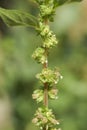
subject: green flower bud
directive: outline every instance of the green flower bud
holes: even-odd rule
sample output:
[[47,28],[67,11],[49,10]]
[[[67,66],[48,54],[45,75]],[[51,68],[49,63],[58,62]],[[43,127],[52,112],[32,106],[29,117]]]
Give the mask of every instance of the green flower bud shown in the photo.
[[38,47],[35,51],[32,56],[38,63],[40,63],[44,64],[45,63],[47,59],[45,55],[45,51],[44,48],[40,47]]
[[44,4],[40,5],[40,14],[42,17],[46,17],[52,15],[54,11],[53,9],[53,5],[48,5],[50,4],[47,5]]
[[42,24],[40,21],[40,35],[45,38],[49,33],[50,30],[48,25]]

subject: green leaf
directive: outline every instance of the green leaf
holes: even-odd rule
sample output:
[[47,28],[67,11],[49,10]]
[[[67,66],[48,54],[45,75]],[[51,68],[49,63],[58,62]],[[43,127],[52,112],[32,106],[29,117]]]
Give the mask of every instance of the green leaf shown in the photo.
[[17,10],[12,10],[1,8],[0,9],[0,16],[5,23],[9,26],[30,26],[35,28],[37,25],[37,18],[32,15],[28,13]]

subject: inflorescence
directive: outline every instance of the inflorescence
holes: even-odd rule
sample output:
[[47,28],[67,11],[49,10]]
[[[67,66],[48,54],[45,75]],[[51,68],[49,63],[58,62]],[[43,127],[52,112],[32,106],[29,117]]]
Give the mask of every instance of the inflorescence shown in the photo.
[[[57,90],[56,86],[60,78],[62,78],[61,74],[59,73],[58,69],[51,70],[48,66],[48,60],[49,50],[58,44],[58,41],[54,33],[50,30],[49,23],[49,22],[53,21],[53,17],[55,13],[56,5],[56,0],[35,0],[35,1],[38,5],[40,11],[38,19],[38,29],[36,29],[37,33],[41,36],[42,40],[42,44],[38,47],[37,47],[32,56],[37,62],[42,64],[43,66],[43,68],[41,72],[36,75],[36,78],[41,82],[42,86],[41,88],[34,91],[31,97],[37,101],[37,103],[42,102],[43,104],[44,100],[44,90],[47,89],[47,93],[48,98],[53,99],[58,99],[57,92],[58,94],[58,88]],[[32,121],[32,122],[36,124],[37,127],[38,125],[40,129],[47,130],[60,130],[55,126],[59,125],[59,121],[55,119],[55,117],[51,109],[49,109],[47,104],[44,104],[42,108],[41,107],[37,109],[37,110]],[[46,87],[47,85],[47,88]]]

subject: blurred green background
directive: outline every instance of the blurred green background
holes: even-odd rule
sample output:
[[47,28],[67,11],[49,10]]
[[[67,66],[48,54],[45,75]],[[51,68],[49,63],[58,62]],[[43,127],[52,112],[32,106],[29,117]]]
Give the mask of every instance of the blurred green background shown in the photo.
[[[58,100],[54,101],[50,101],[49,106],[51,109],[52,107],[55,114],[58,119],[59,119],[61,123],[60,127],[64,130],[87,130],[87,1],[83,0],[80,4],[76,3],[66,4],[58,8],[56,12],[55,19],[54,23],[51,23],[51,28],[56,34],[59,41],[58,46],[53,48],[50,53],[49,60],[49,64],[51,68],[55,67],[55,66],[59,67],[60,71],[64,78],[59,82],[58,86],[59,92],[59,96]],[[39,84],[35,77],[35,74],[41,71],[41,65],[38,65],[31,57],[34,50],[39,44],[41,41],[34,30],[30,28],[16,27],[8,28],[0,18],[0,130],[40,130],[32,124],[31,121],[36,110],[38,106],[35,101],[32,100],[32,93],[37,87],[38,89]],[[0,6],[6,8],[23,10],[31,13],[37,16],[38,12],[37,6],[30,0],[0,0]]]

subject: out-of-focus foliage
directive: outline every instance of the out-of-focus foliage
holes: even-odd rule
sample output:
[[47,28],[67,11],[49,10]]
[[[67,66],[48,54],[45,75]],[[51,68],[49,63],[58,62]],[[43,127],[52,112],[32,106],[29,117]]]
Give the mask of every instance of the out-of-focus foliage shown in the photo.
[[58,5],[62,5],[62,4],[74,2],[79,2],[83,0],[56,0],[58,3]]
[[25,26],[29,27],[27,26],[33,27],[31,26],[35,27],[37,25],[37,21],[36,17],[35,17],[32,15],[23,11],[24,12],[17,10],[12,10],[8,9],[0,8],[0,16],[3,20],[8,26]]
[[[61,123],[62,130],[87,130],[87,72],[87,1],[85,0],[78,4],[76,3],[66,4],[58,8],[55,17],[54,23],[51,24],[54,31],[56,33],[59,40],[58,46],[51,51],[51,55],[49,57],[49,61],[50,67],[54,66],[58,66],[62,75],[64,77],[62,81],[60,81],[58,86],[59,90],[59,97],[57,101],[50,101],[49,106],[54,108],[53,109]],[[0,130],[35,130],[37,129],[31,122],[34,113],[37,106],[33,100],[31,96],[34,89],[38,86],[35,78],[35,74],[41,70],[40,67],[31,57],[33,50],[40,44],[41,40],[37,35],[35,31],[31,29],[18,27],[19,28],[7,28],[1,20],[0,25]],[[36,15],[38,11],[36,5],[30,1],[24,0],[11,0],[11,4],[5,4],[10,2],[7,0],[5,1],[1,0],[0,5],[2,7],[16,8],[23,10],[28,11],[35,15]]]

